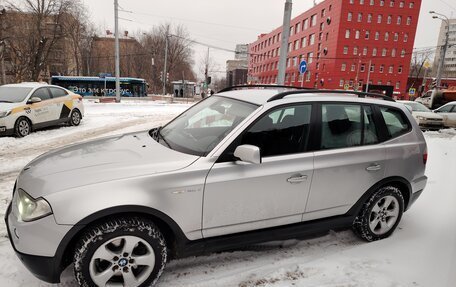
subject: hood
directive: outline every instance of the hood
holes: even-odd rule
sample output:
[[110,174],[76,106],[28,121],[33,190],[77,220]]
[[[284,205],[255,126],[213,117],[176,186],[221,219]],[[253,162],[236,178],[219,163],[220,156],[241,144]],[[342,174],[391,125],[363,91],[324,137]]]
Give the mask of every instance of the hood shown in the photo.
[[417,116],[424,117],[430,119],[443,119],[443,117],[442,116],[432,112],[412,112],[412,115],[415,117],[419,117]]
[[38,157],[25,167],[18,178],[18,186],[35,198],[70,188],[109,181],[173,171],[187,167],[200,157],[177,152],[158,143],[146,132],[141,132],[100,139],[66,147],[49,152]]
[[0,112],[7,111],[22,105],[24,104],[22,102],[18,103],[6,103],[0,102]]

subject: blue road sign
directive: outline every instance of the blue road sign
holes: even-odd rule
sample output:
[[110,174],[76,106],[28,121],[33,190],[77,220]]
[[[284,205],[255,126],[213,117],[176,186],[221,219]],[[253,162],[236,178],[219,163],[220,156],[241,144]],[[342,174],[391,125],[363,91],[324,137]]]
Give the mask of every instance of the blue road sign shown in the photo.
[[307,70],[307,62],[304,60],[302,60],[299,66],[299,70],[300,74],[304,74]]

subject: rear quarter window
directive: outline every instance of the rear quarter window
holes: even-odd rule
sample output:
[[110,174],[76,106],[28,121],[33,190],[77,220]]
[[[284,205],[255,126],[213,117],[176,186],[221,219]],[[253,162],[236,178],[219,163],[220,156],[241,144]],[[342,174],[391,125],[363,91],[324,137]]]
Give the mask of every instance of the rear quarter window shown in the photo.
[[65,90],[58,88],[51,87],[49,88],[53,96],[53,98],[63,97],[68,95],[68,94]]
[[404,134],[411,130],[411,125],[407,118],[401,110],[395,108],[387,107],[380,107],[381,113],[383,117],[390,137],[394,138]]

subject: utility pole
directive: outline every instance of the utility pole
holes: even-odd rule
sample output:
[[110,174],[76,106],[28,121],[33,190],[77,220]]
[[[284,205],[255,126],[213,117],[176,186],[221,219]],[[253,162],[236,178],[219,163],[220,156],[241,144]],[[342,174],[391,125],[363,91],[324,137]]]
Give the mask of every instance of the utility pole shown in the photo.
[[205,67],[205,83],[204,81],[205,92],[206,96],[210,96],[208,94],[208,76],[209,60],[209,54],[210,50],[208,46],[207,51]]
[[284,85],[285,81],[286,64],[287,60],[288,52],[288,44],[290,33],[290,27],[292,7],[292,0],[286,0],[285,5],[284,11],[283,26],[282,34],[280,51],[280,55],[278,67],[278,72],[277,85]]
[[370,60],[369,63],[368,74],[366,86],[366,91],[365,91],[366,93],[369,92],[369,85],[371,70],[372,60]]
[[118,0],[114,0],[115,20],[115,73],[116,81],[115,85],[116,89],[116,103],[120,103],[121,99],[120,94],[120,59],[119,38],[118,17]]
[[169,30],[169,26],[168,26],[166,31],[165,40],[165,55],[163,73],[163,95],[166,95],[166,91],[167,73],[168,48],[169,42],[168,44]]
[[0,42],[1,64],[1,73],[2,83],[3,85],[6,84],[6,80],[5,65],[4,61],[5,47],[5,42],[3,33],[4,29],[4,19],[6,11],[6,10],[2,4],[0,7]]
[[354,86],[354,91],[358,91],[358,87],[359,85],[358,81],[359,77],[359,73],[361,62],[361,54],[359,54],[358,57],[358,63],[356,76]]
[[450,25],[449,18],[446,16],[442,14],[432,11],[428,12],[431,14],[436,14],[431,18],[435,19],[439,19],[446,24],[445,42],[443,46],[441,48],[441,55],[438,67],[436,81],[436,88],[434,89],[438,90],[440,88],[441,84],[441,80],[444,67],[445,58],[449,40],[449,35]]

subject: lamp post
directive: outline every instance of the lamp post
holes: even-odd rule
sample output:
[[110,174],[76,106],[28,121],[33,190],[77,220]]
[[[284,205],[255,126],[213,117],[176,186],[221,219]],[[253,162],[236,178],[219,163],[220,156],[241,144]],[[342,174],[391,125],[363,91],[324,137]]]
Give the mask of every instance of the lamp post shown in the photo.
[[444,62],[449,40],[449,31],[450,25],[449,18],[446,16],[442,14],[438,13],[434,11],[430,11],[429,14],[435,14],[431,17],[434,19],[439,19],[446,23],[445,43],[441,48],[441,55],[438,67],[436,79],[436,88],[434,89],[438,89],[441,85],[441,80],[444,67]]
[[280,55],[278,67],[278,72],[277,85],[284,85],[285,81],[286,64],[287,60],[288,52],[288,44],[290,33],[290,27],[292,7],[292,0],[286,0],[284,14],[281,44],[280,51]]

